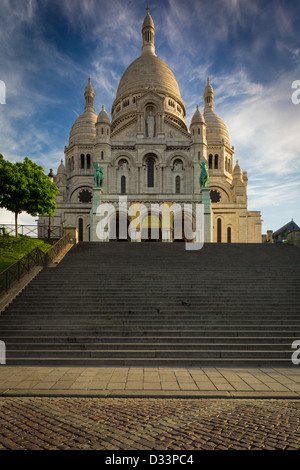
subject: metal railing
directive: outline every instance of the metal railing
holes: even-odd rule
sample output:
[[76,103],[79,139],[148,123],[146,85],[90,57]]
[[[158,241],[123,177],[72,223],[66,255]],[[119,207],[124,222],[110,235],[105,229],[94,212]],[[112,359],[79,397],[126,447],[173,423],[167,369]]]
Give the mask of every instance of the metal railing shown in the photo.
[[43,265],[46,266],[53,262],[55,259],[68,244],[72,243],[70,239],[71,238],[69,234],[66,234],[59,240],[44,254]]
[[[62,232],[63,230],[61,226],[36,225],[18,225],[18,234],[24,236],[28,236],[32,238],[49,239],[60,239],[62,236]],[[11,224],[0,224],[0,235],[15,235],[15,225]]]
[[52,263],[62,250],[68,243],[71,243],[69,234],[66,234],[57,242],[46,252],[43,252],[40,248],[36,247],[34,249],[0,273],[0,296],[5,292],[6,292],[27,273],[29,273],[32,268],[36,266],[43,266],[45,267]]

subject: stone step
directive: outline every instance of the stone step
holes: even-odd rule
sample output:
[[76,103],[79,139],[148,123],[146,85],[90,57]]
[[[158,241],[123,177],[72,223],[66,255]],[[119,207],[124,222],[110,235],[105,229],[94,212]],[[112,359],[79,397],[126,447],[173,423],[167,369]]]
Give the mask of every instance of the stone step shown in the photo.
[[290,246],[234,245],[205,244],[202,250],[187,253],[184,244],[156,244],[84,243],[74,246],[56,268],[45,268],[0,317],[0,339],[6,342],[8,365],[117,366],[155,367],[160,366],[241,366],[291,366],[292,342],[300,337],[299,303],[300,299],[300,250]]
[[[184,321],[178,322],[174,321],[166,322],[160,322],[156,321],[154,326],[152,322],[102,322],[96,321],[94,322],[81,320],[80,322],[72,321],[72,329],[80,331],[83,328],[90,331],[96,329],[104,334],[108,331],[115,329],[116,333],[122,330],[125,332],[132,332],[136,331],[141,332],[150,331],[161,332],[171,330],[169,332],[180,329],[182,331],[204,331],[218,331],[226,333],[228,331],[260,331],[268,333],[271,331],[276,332],[281,332],[283,327],[285,331],[300,331],[300,323],[295,324],[294,322],[277,324],[274,326],[271,322],[262,324],[259,329],[255,322],[249,322],[235,324],[226,322],[219,324],[218,322],[210,323]],[[46,323],[45,319],[37,324],[33,321],[22,322],[22,330],[45,330],[50,331],[54,329],[61,329],[68,330],[70,323],[64,320],[53,322],[51,318]],[[2,333],[13,328],[16,332],[20,329],[19,322],[11,322],[3,323],[1,329]]]
[[[117,333],[135,331],[145,332],[148,331],[155,331],[156,333],[166,331],[176,331],[180,328],[181,331],[199,331],[197,332],[206,331],[219,331],[223,332],[232,331],[241,331],[264,332],[269,333],[270,331],[277,332],[286,331],[293,332],[300,331],[300,324],[294,324],[276,325],[262,325],[254,327],[253,324],[226,324],[222,325],[216,324],[212,325],[195,324],[187,324],[183,322],[177,323],[165,323],[159,324],[158,322],[152,323],[134,323],[128,324],[124,323],[110,322],[111,324],[95,322],[83,322],[77,323],[72,321],[72,326],[70,327],[74,330],[78,328],[79,332],[83,327],[87,331],[97,330],[103,334],[114,329]],[[63,321],[55,323],[50,320],[47,324],[44,319],[44,321],[40,323],[34,322],[22,323],[21,327],[22,331],[29,330],[45,330],[49,331],[57,329],[64,329],[67,331],[70,326],[70,322]],[[20,328],[19,323],[3,323],[1,326],[1,331],[4,332],[13,328],[16,332]]]
[[266,363],[270,368],[290,368],[292,363],[290,358],[266,358],[265,356],[253,358],[226,358],[222,357],[216,358],[174,358],[170,357],[166,358],[134,358],[87,358],[64,358],[60,357],[54,358],[24,358],[21,356],[13,358],[8,358],[6,362],[6,366],[28,366],[57,367],[144,367],[179,367],[228,367],[236,368],[243,367],[248,368],[253,367],[257,368],[262,367],[266,367]]
[[[158,303],[168,306],[181,306],[183,301],[184,302],[189,304],[186,306],[196,307],[209,306],[213,305],[220,306],[226,306],[230,305],[234,307],[240,307],[241,305],[239,296],[234,297],[214,298],[202,298],[196,299],[192,297],[183,295],[179,298],[169,297],[162,300],[159,295],[144,295],[139,298],[134,299],[133,296],[124,299],[120,293],[116,293],[114,299],[113,296],[102,299],[88,297],[85,304],[81,296],[70,296],[69,298],[63,294],[63,301],[58,298],[51,303],[40,296],[33,297],[29,297],[24,296],[20,301],[16,302],[16,308],[36,302],[40,304],[41,308],[53,305],[54,306],[70,307],[78,305],[78,303],[94,307],[105,304],[106,305],[112,306],[117,303],[118,306],[124,306],[132,304],[141,306],[141,300],[145,303],[157,304]],[[245,302],[251,302],[250,306],[257,307],[263,302],[271,306],[275,306],[282,305],[284,301],[288,302],[288,306],[295,306],[299,305],[298,297],[294,298],[292,302],[289,302],[289,296],[287,295],[282,298],[278,299],[271,297],[258,296],[254,299],[243,297]],[[122,298],[115,299],[118,294]]]
[[60,344],[67,345],[86,344],[94,344],[98,345],[107,344],[107,345],[116,344],[126,345],[128,344],[137,345],[141,344],[148,345],[175,344],[179,347],[187,345],[196,345],[200,347],[203,343],[212,345],[215,343],[231,346],[239,345],[239,347],[243,347],[255,345],[259,345],[263,348],[265,344],[282,345],[290,346],[293,339],[289,336],[269,336],[265,337],[233,336],[226,337],[220,336],[187,336],[131,336],[131,335],[119,337],[120,336],[80,336],[80,333],[75,336],[69,336],[65,335],[57,336],[53,336],[47,335],[47,339],[42,335],[28,336],[24,335],[18,336],[13,331],[11,335],[5,336],[1,336],[6,345],[20,345],[25,344],[34,346],[36,344],[55,344],[58,348]]
[[138,324],[154,323],[159,324],[168,322],[168,324],[173,323],[197,324],[202,325],[222,325],[233,324],[237,325],[254,324],[259,320],[261,325],[273,325],[276,320],[276,325],[281,325],[291,323],[295,325],[300,325],[299,315],[295,314],[287,315],[284,320],[280,314],[280,316],[273,313],[265,314],[263,320],[260,315],[255,315],[251,313],[243,314],[243,316],[223,313],[214,313],[203,315],[202,313],[196,314],[175,313],[171,314],[163,312],[147,313],[135,313],[124,315],[112,312],[98,312],[93,314],[89,313],[88,315],[77,313],[64,312],[63,314],[44,312],[41,316],[40,312],[23,313],[15,312],[13,318],[11,314],[3,316],[1,325],[20,322],[27,323],[34,323],[38,321],[64,322],[66,323],[72,321],[74,324],[83,322],[86,323],[98,323],[100,324],[113,322],[125,324],[140,323]]
[[[281,307],[282,310],[282,304],[263,304],[265,303],[247,305],[243,306],[239,303],[225,304],[214,302],[208,304],[196,305],[191,304],[188,300],[184,300],[179,303],[175,304],[160,302],[160,301],[148,303],[143,305],[137,302],[126,303],[120,302],[111,303],[103,302],[98,304],[85,302],[79,302],[75,305],[71,304],[62,305],[58,304],[44,305],[37,303],[35,305],[31,303],[17,304],[10,307],[10,312],[22,313],[30,309],[31,312],[60,312],[61,314],[73,312],[73,308],[82,313],[82,308],[96,314],[109,308],[112,313],[117,312],[127,314],[135,311],[146,312],[150,311],[156,313],[158,308],[164,309],[165,313],[172,313],[173,311],[177,313],[183,312],[185,313],[190,312],[205,313],[209,311],[222,313],[223,312],[246,312],[257,313],[261,312],[272,313],[274,310],[278,312]],[[297,313],[299,308],[297,304],[290,304],[285,307],[285,311]]]
[[[65,330],[50,328],[44,329],[38,326],[34,329],[24,329],[18,330],[14,328],[4,330],[0,337],[9,337],[15,335],[17,332],[19,337],[24,336],[35,336],[46,337],[55,335],[58,336],[66,336],[71,338],[78,335],[85,336],[103,337],[116,336],[119,338],[130,337],[139,335],[144,338],[148,336],[164,337],[171,334],[173,338],[184,336],[189,337],[215,337],[224,336],[225,332],[223,328],[218,331],[215,329],[184,330],[181,328],[176,330],[171,328],[164,330],[155,330],[155,328],[148,330],[134,331],[123,328],[119,329],[115,328],[106,330],[94,328],[81,328],[77,330],[71,327]],[[300,328],[299,330],[284,328],[270,330],[270,329],[263,330],[259,329],[237,330],[226,330],[226,337],[246,337],[265,338],[278,336],[279,337],[283,336],[293,338],[300,338]]]
[[13,342],[6,342],[6,352],[27,351],[35,352],[44,351],[67,351],[71,350],[79,352],[87,350],[96,351],[123,351],[127,350],[132,351],[136,350],[141,351],[159,351],[163,350],[176,351],[182,351],[188,354],[189,351],[215,351],[226,350],[243,351],[247,350],[252,351],[262,351],[267,350],[291,352],[291,343],[285,341],[280,343],[274,342],[270,342],[262,343],[258,342],[233,344],[232,342],[205,342],[201,343],[187,342],[182,343],[174,342],[146,343],[141,341],[136,343],[128,342],[88,342],[50,342],[47,337],[47,342],[33,343],[32,341],[19,343]]
[[16,357],[31,358],[36,358],[40,359],[45,358],[76,358],[80,359],[91,358],[97,358],[101,359],[106,358],[166,358],[182,359],[187,358],[195,359],[210,358],[254,358],[260,357],[277,359],[278,358],[287,359],[292,357],[292,351],[264,350],[210,350],[209,348],[204,351],[202,350],[177,351],[179,350],[128,350],[93,350],[38,350],[40,351],[26,349],[20,350],[10,350],[6,351],[6,359],[12,359]]

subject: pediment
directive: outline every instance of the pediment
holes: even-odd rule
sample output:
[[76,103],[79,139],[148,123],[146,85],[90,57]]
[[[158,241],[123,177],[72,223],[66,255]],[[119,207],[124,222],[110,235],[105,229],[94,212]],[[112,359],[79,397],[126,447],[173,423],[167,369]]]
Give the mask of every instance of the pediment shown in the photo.
[[163,112],[164,110],[164,98],[152,89],[148,89],[150,90],[137,99],[137,108],[138,112],[143,112],[146,105],[150,104],[154,104],[159,112]]

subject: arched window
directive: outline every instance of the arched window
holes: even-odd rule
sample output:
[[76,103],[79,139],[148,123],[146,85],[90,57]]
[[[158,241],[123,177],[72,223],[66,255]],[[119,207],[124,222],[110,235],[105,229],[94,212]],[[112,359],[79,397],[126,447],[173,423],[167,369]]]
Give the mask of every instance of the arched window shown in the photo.
[[71,161],[71,171],[75,170],[74,169],[74,156],[72,156]]
[[214,157],[214,168],[217,169],[218,169],[218,157],[217,153]]
[[154,159],[150,158],[147,162],[147,185],[150,189],[150,187],[154,187]]
[[231,243],[231,227],[228,227],[227,230],[227,243]]
[[81,169],[84,169],[85,165],[85,158],[84,154],[81,154]]
[[71,160],[69,157],[67,164],[67,170],[70,171],[71,171]]
[[222,239],[222,222],[220,218],[218,218],[217,221],[217,242],[220,243],[221,243]]
[[213,165],[213,156],[211,153],[209,156],[209,169],[212,169]]
[[101,151],[101,160],[105,159],[104,158],[104,153],[105,152]]
[[200,135],[200,128],[198,128],[198,135]]
[[91,168],[91,158],[90,154],[87,154],[86,159],[86,168],[89,169]]
[[126,178],[123,174],[121,177],[121,194],[126,194]]
[[180,177],[178,174],[176,177],[175,183],[176,181],[176,193],[179,194],[180,194]]
[[83,220],[84,219],[80,218],[78,220],[78,238],[79,242],[83,241]]

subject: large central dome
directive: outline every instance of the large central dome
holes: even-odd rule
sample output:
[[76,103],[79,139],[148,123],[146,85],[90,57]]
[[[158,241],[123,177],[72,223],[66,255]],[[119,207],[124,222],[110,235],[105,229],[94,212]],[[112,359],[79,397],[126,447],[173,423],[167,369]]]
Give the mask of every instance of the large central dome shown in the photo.
[[181,101],[181,97],[179,87],[174,75],[170,68],[167,66],[165,62],[153,54],[143,54],[137,59],[127,68],[122,77],[117,91],[116,100],[118,100],[129,94],[146,90],[150,88],[154,89],[159,93],[167,94]]
[[148,8],[148,12],[144,20],[142,31],[143,44],[141,56],[132,62],[123,74],[119,84],[115,100],[112,107],[112,120],[119,119],[124,112],[133,112],[132,104],[136,103],[136,98],[141,96],[148,91],[152,90],[165,98],[172,100],[173,106],[175,113],[179,112],[181,120],[185,115],[185,107],[182,101],[178,84],[173,73],[166,63],[155,54],[154,38],[155,34],[155,30],[153,21]]

